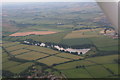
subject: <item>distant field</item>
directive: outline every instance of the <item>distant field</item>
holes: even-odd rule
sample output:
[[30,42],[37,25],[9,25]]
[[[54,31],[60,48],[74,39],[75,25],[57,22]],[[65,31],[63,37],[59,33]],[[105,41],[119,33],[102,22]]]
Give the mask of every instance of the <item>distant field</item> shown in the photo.
[[70,59],[61,58],[59,57],[52,56],[42,59],[38,60],[38,62],[46,64],[50,66],[54,64],[57,64],[62,63],[68,61],[70,61]]
[[[93,43],[87,38],[74,38],[72,39],[64,39],[59,43],[64,44],[70,46],[85,45],[91,44],[90,45]],[[84,47],[83,46],[83,48],[84,48]]]
[[16,58],[18,58],[28,60],[36,60],[36,59],[48,56],[49,55],[47,55],[43,53],[31,51],[31,52],[26,53],[16,56]]
[[21,36],[34,35],[42,35],[53,34],[57,32],[49,31],[33,31],[31,32],[19,32],[9,35],[10,36]]
[[95,37],[99,37],[101,36],[97,33],[100,33],[97,31],[101,29],[87,29],[85,30],[79,30],[73,31],[64,37],[64,39],[68,39],[79,38],[84,38]]

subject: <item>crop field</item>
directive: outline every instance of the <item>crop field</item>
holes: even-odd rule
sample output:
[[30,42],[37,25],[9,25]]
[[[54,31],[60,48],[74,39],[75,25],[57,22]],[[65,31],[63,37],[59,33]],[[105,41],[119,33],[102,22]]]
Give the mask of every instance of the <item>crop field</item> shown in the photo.
[[43,59],[41,59],[37,61],[45,64],[46,64],[50,66],[54,64],[57,64],[65,62],[70,61],[70,59],[61,58],[59,57],[51,56]]
[[68,39],[79,38],[85,38],[96,37],[100,37],[100,35],[98,33],[99,28],[98,30],[96,29],[90,29],[92,30],[88,29],[86,30],[81,30],[73,31],[64,37],[64,39]]
[[60,52],[47,48],[35,46],[32,46],[30,47],[25,48],[31,50],[41,52],[49,54],[55,54]]
[[36,41],[47,42],[55,43],[59,43],[64,37],[65,36],[70,32],[68,31],[64,32],[61,32],[53,34],[46,35],[42,36],[37,36],[31,38]]
[[19,42],[3,42],[3,46],[6,47],[17,45],[19,45]]
[[13,61],[9,61],[5,62],[1,65],[4,66],[3,69],[6,69],[11,67],[16,66],[20,64],[21,64],[21,63]]
[[30,45],[26,45],[20,44],[21,45],[12,46],[5,49],[9,51],[14,51],[15,50],[24,48],[29,46]]
[[69,78],[92,78],[90,74],[83,68],[78,68],[80,69],[74,69],[62,70],[63,73]]
[[29,60],[35,60],[39,58],[42,58],[47,56],[49,56],[43,53],[31,51],[31,52],[26,53],[16,56],[16,58],[24,59]]
[[118,55],[107,55],[109,56],[104,56],[91,58],[85,59],[96,63],[102,64],[105,63],[103,64],[108,63],[114,63],[114,59],[118,59]]
[[[109,38],[104,36],[105,37],[92,38],[88,38],[93,42],[94,46],[95,44],[96,46],[99,50],[110,51],[117,51],[118,49],[118,40]],[[105,44],[105,45],[104,46],[104,44]]]
[[92,43],[89,39],[85,38],[76,38],[72,39],[64,39],[59,43],[71,46],[80,45],[92,44]]
[[118,64],[113,64],[115,63],[111,64],[104,64],[105,67],[110,69],[113,73],[117,75],[118,73],[120,75],[119,71],[119,67],[120,65]]
[[[91,66],[86,68],[87,71],[90,72],[91,75],[96,78],[100,78],[104,77],[104,78],[108,76],[113,75],[106,70],[106,69],[99,65],[94,65],[96,66]],[[98,71],[99,69],[99,73]]]
[[77,59],[81,59],[83,57],[75,55],[68,53],[58,53],[60,54],[56,54],[56,56],[64,57],[64,58]]
[[14,73],[20,74],[19,73],[24,71],[25,70],[30,66],[34,64],[35,63],[28,62],[26,63],[25,63],[15,66],[12,67],[7,69],[8,70]]
[[62,70],[69,69],[77,68],[75,67],[78,66],[83,66],[81,65],[88,66],[95,65],[95,63],[84,60],[80,60],[72,62],[71,62],[63,64],[62,64],[55,66],[54,67],[54,68]]
[[[80,3],[82,2],[72,3],[73,2],[67,3],[62,2],[60,3],[54,3],[30,3],[18,4],[14,3],[15,5],[8,4],[4,3],[3,8],[2,20],[3,26],[2,24],[3,29],[2,31],[3,35],[0,41],[0,46],[2,49],[2,61],[3,73],[4,77],[17,78],[24,78],[28,77],[35,78],[46,78],[50,76],[55,76],[54,78],[60,77],[61,79],[72,78],[90,78],[94,80],[94,78],[117,78],[120,74],[118,70],[119,65],[118,52],[119,54],[118,48],[120,45],[118,42],[120,40],[117,34],[115,36],[115,30],[114,28],[97,4],[98,3]],[[46,45],[43,47],[39,46],[38,43],[43,43]],[[61,50],[55,48],[55,45],[61,48]],[[81,53],[77,55],[77,50]],[[90,50],[83,54],[88,49]],[[105,32],[106,29],[106,34]]]
[[14,55],[20,55],[18,54],[29,52],[29,50],[23,49],[18,49],[20,50],[13,51],[9,54]]

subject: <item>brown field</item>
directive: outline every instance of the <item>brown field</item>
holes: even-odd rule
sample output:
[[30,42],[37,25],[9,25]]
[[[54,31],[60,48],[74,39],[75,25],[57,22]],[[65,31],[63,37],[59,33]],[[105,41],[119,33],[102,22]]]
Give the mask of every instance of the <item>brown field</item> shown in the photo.
[[34,31],[30,32],[20,32],[9,35],[10,36],[20,36],[33,35],[44,35],[57,33],[58,32],[50,31]]

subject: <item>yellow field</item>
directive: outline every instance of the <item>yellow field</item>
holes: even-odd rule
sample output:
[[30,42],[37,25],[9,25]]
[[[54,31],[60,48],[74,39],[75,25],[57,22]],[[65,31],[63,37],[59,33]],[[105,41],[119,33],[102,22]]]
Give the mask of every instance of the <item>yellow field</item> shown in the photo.
[[55,54],[59,52],[48,48],[47,48],[35,46],[31,46],[31,47],[26,48],[32,50],[33,50],[46,53],[51,54]]
[[25,49],[21,49],[16,51],[11,52],[12,56],[13,55],[21,54],[22,53],[30,51]]
[[57,56],[61,56],[62,57],[74,59],[79,59],[83,57],[75,55],[68,53],[59,53],[61,54],[57,54]]
[[40,53],[32,51],[33,52],[26,53],[16,56],[16,58],[18,58],[28,60],[35,60],[39,58],[41,58],[47,56],[49,56],[43,53]]
[[81,30],[73,31],[64,37],[64,39],[78,38],[85,38],[94,37],[98,37],[101,36],[97,33],[100,33],[98,31],[102,29],[95,29],[89,30],[91,29],[87,29],[85,30]]
[[68,61],[70,61],[70,59],[60,58],[61,57],[50,56],[50,57],[38,60],[38,62],[46,64],[50,66],[54,64],[62,63]]
[[6,48],[6,50],[11,51],[19,49],[26,47],[30,46],[29,45],[25,45],[21,44],[19,45],[13,46]]

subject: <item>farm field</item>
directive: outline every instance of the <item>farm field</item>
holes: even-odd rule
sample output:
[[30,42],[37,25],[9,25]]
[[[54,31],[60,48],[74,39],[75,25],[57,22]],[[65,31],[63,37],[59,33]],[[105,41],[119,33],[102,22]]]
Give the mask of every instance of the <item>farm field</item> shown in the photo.
[[29,46],[27,45],[20,44],[20,45],[13,46],[6,48],[6,50],[11,51],[18,50],[16,49],[21,49]]
[[38,78],[42,79],[47,78],[52,78],[49,80],[65,79],[65,80],[73,78],[91,78],[91,80],[98,78],[104,79],[111,78],[116,78],[120,77],[120,74],[118,70],[120,62],[118,57],[120,52],[119,49],[120,44],[117,42],[120,40],[118,35],[115,31],[115,29],[111,23],[110,23],[105,15],[97,4],[98,3],[92,3],[88,2],[84,3],[78,2],[71,2],[69,3],[65,2],[58,3],[60,2],[53,2],[49,3],[22,3],[16,4],[18,3],[3,3],[2,10],[2,26],[3,28],[2,33],[2,37],[0,41],[0,45],[2,53],[2,73],[3,78]]
[[35,46],[30,46],[32,47],[28,47],[25,49],[36,51],[48,54],[55,54],[60,52],[47,48]]
[[20,74],[18,73],[22,72],[35,63],[26,62],[28,63],[24,63],[13,67],[6,69],[8,70],[14,73]]
[[18,55],[23,53],[30,52],[29,50],[23,49],[18,49],[20,50],[13,51],[9,54],[14,55]]
[[[106,69],[99,65],[94,65],[96,66],[91,66],[86,68],[87,71],[95,78],[100,78],[104,77],[104,78],[108,76],[113,75],[111,73],[106,70]],[[97,71],[98,69],[99,71],[100,72]]]
[[14,57],[27,60],[35,60],[39,58],[42,58],[47,56],[49,56],[43,53],[31,51],[32,52],[28,52],[27,54],[27,52],[23,54],[16,56]]
[[66,58],[75,59],[82,59],[82,57],[80,56],[75,55],[67,53],[60,53],[55,55],[56,56],[58,56]]
[[68,39],[79,38],[85,38],[96,37],[100,37],[101,35],[100,36],[99,31],[103,29],[91,29],[92,30],[88,29],[86,30],[79,30],[73,31],[64,37],[64,39]]
[[53,34],[57,32],[47,31],[35,31],[33,32],[20,32],[9,35],[10,36],[21,36],[34,35],[42,35]]
[[40,62],[48,65],[51,66],[55,64],[57,64],[65,62],[70,61],[70,59],[60,58],[61,57],[50,56],[50,57],[38,60],[38,62]]
[[90,74],[83,68],[79,69],[74,69],[62,70],[63,73],[69,78],[92,78]]

